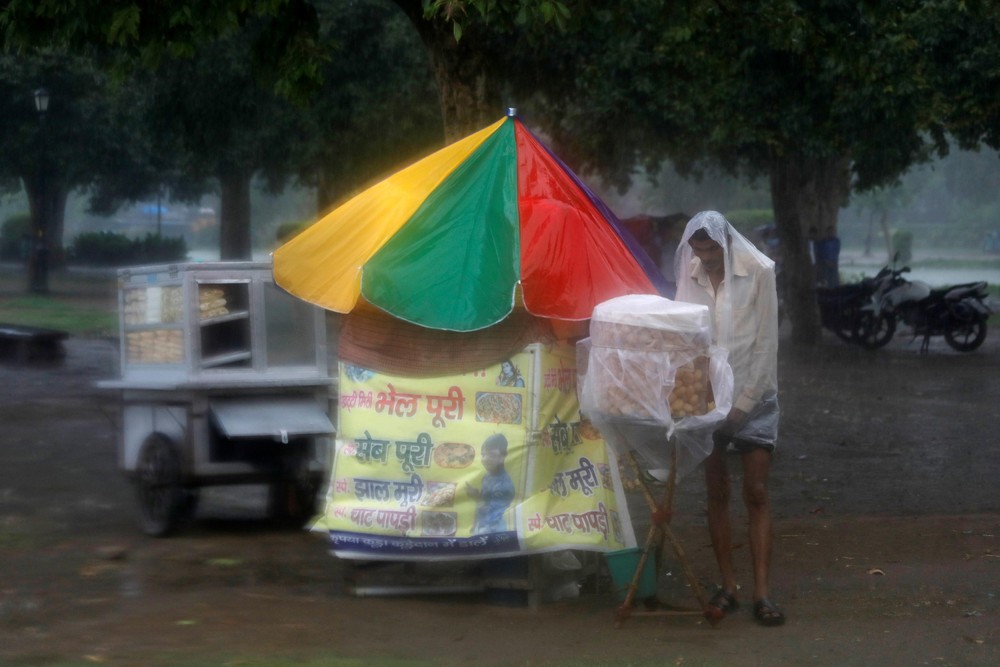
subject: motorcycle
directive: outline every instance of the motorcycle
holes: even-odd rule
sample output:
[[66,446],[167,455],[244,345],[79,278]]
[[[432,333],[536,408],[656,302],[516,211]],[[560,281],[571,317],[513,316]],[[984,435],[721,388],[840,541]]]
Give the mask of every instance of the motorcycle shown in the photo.
[[892,276],[892,270],[888,267],[883,267],[876,276],[864,278],[857,283],[846,284],[830,288],[817,288],[816,292],[820,313],[822,326],[830,330],[845,342],[857,343],[861,329],[862,308],[869,303],[872,297]]
[[971,352],[980,347],[986,338],[988,318],[992,312],[985,302],[988,296],[987,282],[983,281],[962,284],[933,290],[926,282],[906,280],[903,275],[911,271],[907,265],[899,269],[892,269],[879,283],[867,302],[861,307],[857,323],[856,342],[869,349],[881,348],[892,339],[899,321],[911,328],[914,337],[923,336],[920,352],[927,353],[931,336],[943,336],[949,346],[959,352]]

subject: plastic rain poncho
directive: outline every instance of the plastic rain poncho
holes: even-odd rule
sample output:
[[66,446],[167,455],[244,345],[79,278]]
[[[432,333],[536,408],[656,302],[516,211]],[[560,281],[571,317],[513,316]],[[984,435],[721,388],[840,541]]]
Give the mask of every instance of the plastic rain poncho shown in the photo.
[[[777,402],[777,366],[778,326],[774,263],[733,227],[721,213],[706,210],[694,216],[687,225],[675,255],[675,269],[677,273],[677,301],[706,305],[711,309],[715,344],[727,350],[734,381],[733,407],[747,413],[748,417],[736,433],[737,438],[768,443],[776,442],[779,413]],[[704,269],[688,241],[698,229],[704,229],[710,238],[723,247],[725,276],[717,291],[713,288]]]

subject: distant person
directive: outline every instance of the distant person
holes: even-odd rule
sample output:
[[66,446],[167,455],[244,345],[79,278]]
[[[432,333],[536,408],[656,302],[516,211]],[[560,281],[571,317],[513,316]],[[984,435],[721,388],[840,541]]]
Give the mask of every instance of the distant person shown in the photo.
[[828,226],[823,237],[817,240],[815,244],[815,257],[817,265],[818,279],[818,287],[835,287],[839,285],[839,256],[841,248],[841,244],[833,226]]
[[773,263],[716,211],[705,211],[694,216],[687,225],[677,253],[677,300],[708,306],[712,317],[714,342],[728,351],[734,379],[733,407],[713,435],[714,446],[705,463],[709,533],[723,582],[710,600],[706,614],[711,619],[721,618],[738,607],[736,578],[734,573],[730,510],[731,480],[726,459],[730,449],[740,456],[743,470],[742,496],[748,515],[750,552],[753,566],[753,616],[764,626],[781,625],[786,617],[770,599],[769,580],[773,537],[768,478],[776,442],[779,417],[777,391],[778,304]]

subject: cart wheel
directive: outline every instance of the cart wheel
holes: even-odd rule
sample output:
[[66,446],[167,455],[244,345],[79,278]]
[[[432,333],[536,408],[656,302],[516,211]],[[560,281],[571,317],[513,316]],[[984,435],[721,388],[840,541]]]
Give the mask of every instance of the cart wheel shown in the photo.
[[200,502],[200,490],[196,487],[184,487],[179,517],[186,520],[194,518]]
[[319,483],[309,471],[307,463],[303,460],[299,461],[287,462],[278,473],[269,490],[269,508],[271,517],[281,525],[301,529],[317,512],[317,494],[319,490]]
[[140,450],[138,464],[134,481],[139,509],[139,521],[141,529],[148,535],[156,537],[163,537],[168,535],[175,529],[184,508],[185,492],[180,482],[181,476],[180,458],[175,446],[169,439],[161,434],[155,433],[147,437]]

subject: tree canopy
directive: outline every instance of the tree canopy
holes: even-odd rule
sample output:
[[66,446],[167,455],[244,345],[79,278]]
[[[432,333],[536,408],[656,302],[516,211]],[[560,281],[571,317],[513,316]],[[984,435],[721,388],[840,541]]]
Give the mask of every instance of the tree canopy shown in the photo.
[[[0,130],[0,182],[8,193],[24,187],[32,210],[32,253],[40,251],[47,257],[58,259],[65,204],[69,191],[76,189],[89,190],[117,174],[132,171],[142,159],[136,141],[139,130],[130,113],[133,101],[130,89],[117,85],[106,76],[101,60],[93,56],[74,55],[59,49],[43,49],[17,56],[0,54],[0,112],[5,120]],[[31,261],[29,265],[29,285],[38,291],[47,291],[45,265]],[[41,115],[35,108],[34,92],[42,87],[49,95],[49,108]],[[141,180],[137,172],[134,176],[134,187]]]
[[[589,20],[572,24],[578,33],[562,42],[573,94],[543,100],[558,113],[542,114],[559,120],[554,133],[571,137],[580,162],[624,187],[640,163],[653,168],[666,159],[689,171],[707,162],[733,173],[768,177],[791,288],[788,305],[796,340],[814,341],[819,332],[805,230],[835,228],[839,210],[852,193],[891,183],[910,166],[947,151],[947,135],[955,101],[944,95],[941,80],[956,63],[953,54],[934,45],[957,37],[965,23],[988,18],[961,2],[862,2],[769,0],[761,3],[634,0],[596,11]],[[932,16],[925,5],[936,5]]]
[[9,0],[0,11],[0,27],[6,48],[22,52],[44,44],[56,44],[71,51],[99,48],[113,50],[156,67],[165,57],[191,56],[204,44],[239,33],[251,22],[259,23],[251,49],[254,69],[260,76],[271,79],[281,91],[291,94],[313,89],[320,83],[320,65],[327,57],[317,38],[319,29],[315,3],[307,0],[184,0],[177,2],[143,2],[139,0],[80,0],[70,3],[54,1]]
[[307,132],[311,139],[297,167],[299,183],[317,188],[319,209],[324,210],[362,185],[441,146],[444,135],[437,94],[429,61],[420,41],[406,18],[390,0],[370,0],[362,3],[331,2],[320,8],[321,40],[329,46],[329,58],[322,71],[323,85],[311,98],[306,110]]
[[[260,77],[258,48],[274,28],[266,16],[246,16],[238,30],[225,30],[213,38],[184,48],[156,51],[155,64],[148,58],[127,68],[114,65],[134,49],[87,49],[73,61],[102,82],[84,85],[93,99],[114,106],[103,113],[102,122],[81,126],[77,98],[69,98],[54,76],[17,75],[14,70],[36,62],[26,53],[5,55],[8,67],[0,84],[10,87],[8,99],[18,107],[8,114],[7,138],[26,132],[37,149],[39,126],[30,93],[39,81],[52,80],[54,105],[51,115],[53,153],[45,168],[84,173],[84,181],[60,178],[65,190],[90,186],[94,211],[111,213],[118,205],[159,192],[169,199],[195,200],[208,191],[221,193],[221,252],[227,258],[250,257],[250,183],[263,182],[275,192],[292,179],[318,189],[321,209],[342,194],[388,169],[396,160],[424,151],[441,141],[441,126],[430,71],[421,46],[404,15],[389,2],[373,0],[361,3],[317,2],[316,25],[306,22],[302,26],[324,44],[322,85],[283,94],[277,77]],[[101,131],[120,139],[95,161],[85,158],[105,144],[94,139],[78,147],[62,134]],[[19,146],[8,153],[30,165],[34,176],[39,171],[38,152]],[[75,68],[59,62],[48,68],[69,77]],[[46,235],[57,248],[62,234],[54,228]],[[7,171],[11,189],[22,174],[13,169]],[[33,211],[48,196],[31,197]],[[114,136],[107,128],[131,131]],[[31,183],[24,180],[30,196],[36,192]],[[119,152],[112,160],[107,153],[112,147]],[[50,172],[49,186],[57,182]]]
[[[446,140],[453,140],[494,120],[504,95],[522,100],[571,166],[599,173],[624,188],[642,164],[654,170],[667,159],[689,172],[709,163],[733,173],[768,177],[791,285],[789,310],[797,341],[814,341],[819,330],[804,229],[836,227],[838,211],[852,193],[890,184],[909,167],[947,150],[949,131],[966,146],[1000,141],[993,89],[1000,70],[999,10],[985,1],[771,0],[751,4],[732,0],[627,0],[602,6],[571,0],[394,0],[414,25],[425,46],[438,89]],[[273,0],[254,4],[241,0],[181,1],[151,8],[135,0],[80,0],[67,10],[61,4],[13,0],[0,13],[0,23],[7,45],[33,44],[52,35],[70,45],[102,43],[156,59],[167,53],[193,53],[206,39],[258,24],[254,53],[282,91],[302,91],[320,80],[331,52],[322,38],[319,15],[337,4],[327,0]]]

